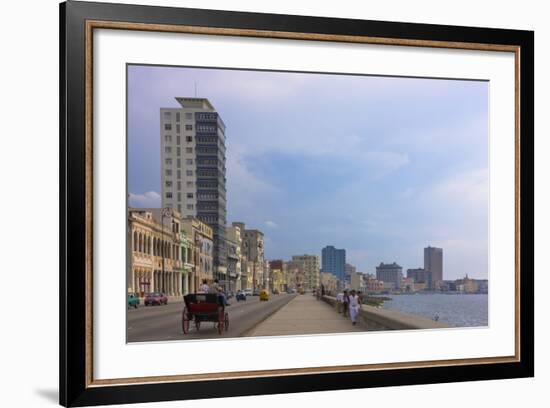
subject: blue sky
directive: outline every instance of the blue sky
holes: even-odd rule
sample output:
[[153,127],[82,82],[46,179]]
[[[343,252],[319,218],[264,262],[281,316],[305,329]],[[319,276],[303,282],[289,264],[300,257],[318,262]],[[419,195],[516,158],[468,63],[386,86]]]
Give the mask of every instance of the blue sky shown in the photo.
[[269,259],[287,259],[296,254],[320,254],[322,246],[331,245],[346,249],[348,261],[364,272],[374,273],[377,263],[397,261],[405,269],[423,266],[423,248],[429,245],[442,247],[444,251],[444,279],[454,279],[468,273],[470,277],[486,278],[488,265],[488,82],[401,78],[166,67],[130,66],[128,72],[128,185],[131,206],[160,206],[160,158],[159,111],[160,107],[178,107],[175,96],[194,96],[196,83],[198,96],[208,98],[226,123],[228,222],[241,221],[264,232],[266,237],[266,254]]

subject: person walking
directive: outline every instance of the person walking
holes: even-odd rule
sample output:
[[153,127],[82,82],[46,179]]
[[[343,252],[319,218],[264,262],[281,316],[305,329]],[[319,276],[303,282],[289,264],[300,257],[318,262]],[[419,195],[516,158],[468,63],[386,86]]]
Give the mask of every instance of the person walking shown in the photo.
[[352,290],[349,297],[349,310],[350,316],[352,323],[352,325],[356,325],[357,316],[359,312],[360,308],[361,302],[359,295],[354,291],[356,290]]
[[347,290],[344,290],[343,301],[343,316],[346,317],[348,316],[349,303],[350,301],[349,295]]
[[339,314],[342,313],[343,305],[344,294],[341,292],[337,294],[336,298],[337,306],[337,310]]

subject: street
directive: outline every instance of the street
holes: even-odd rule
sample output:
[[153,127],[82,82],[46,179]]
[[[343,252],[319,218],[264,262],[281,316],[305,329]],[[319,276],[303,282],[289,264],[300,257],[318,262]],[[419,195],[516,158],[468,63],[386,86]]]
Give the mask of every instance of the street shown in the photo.
[[138,309],[129,309],[127,315],[127,342],[134,342],[178,340],[193,339],[223,338],[240,337],[246,335],[257,325],[297,296],[293,294],[281,294],[279,295],[271,295],[268,301],[259,302],[259,296],[247,296],[247,300],[238,302],[233,297],[230,301],[231,305],[225,308],[229,315],[229,330],[219,335],[214,323],[204,322],[201,326],[199,332],[195,329],[194,324],[190,324],[190,330],[189,334],[183,334],[181,320],[184,301],[172,302],[165,306],[145,306],[141,303]]

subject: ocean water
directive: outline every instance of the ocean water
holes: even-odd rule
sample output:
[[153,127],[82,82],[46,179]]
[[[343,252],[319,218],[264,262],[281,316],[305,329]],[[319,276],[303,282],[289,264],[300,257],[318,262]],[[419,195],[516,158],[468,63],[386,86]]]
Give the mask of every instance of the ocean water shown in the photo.
[[414,295],[389,295],[393,300],[383,302],[382,308],[421,316],[433,320],[435,316],[439,316],[439,321],[454,327],[469,327],[488,326],[488,294],[416,294]]

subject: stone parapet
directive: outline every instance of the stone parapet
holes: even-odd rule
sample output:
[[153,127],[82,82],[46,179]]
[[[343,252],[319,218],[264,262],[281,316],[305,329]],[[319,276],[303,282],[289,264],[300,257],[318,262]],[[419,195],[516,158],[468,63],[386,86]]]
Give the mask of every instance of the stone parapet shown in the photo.
[[[364,326],[369,330],[375,331],[380,330],[401,330],[424,329],[436,329],[450,327],[444,324],[422,317],[401,312],[373,307],[373,306],[362,305],[357,320],[360,325]],[[322,300],[331,305],[337,310],[339,306],[335,297],[327,296],[323,296]]]

